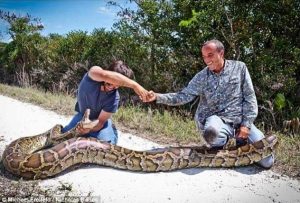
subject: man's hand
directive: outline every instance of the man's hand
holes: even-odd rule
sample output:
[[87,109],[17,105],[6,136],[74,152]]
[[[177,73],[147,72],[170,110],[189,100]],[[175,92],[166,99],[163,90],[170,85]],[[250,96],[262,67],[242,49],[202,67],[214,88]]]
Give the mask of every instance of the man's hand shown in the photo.
[[147,90],[142,87],[141,85],[137,84],[136,84],[134,88],[133,88],[136,94],[140,96],[139,97],[144,103],[147,99],[147,95],[149,94]]
[[246,139],[247,139],[249,135],[250,129],[244,126],[241,126],[238,131],[237,136],[237,138]]
[[83,135],[87,134],[92,130],[89,128],[83,128],[83,126],[79,125],[77,129],[80,134]]
[[157,97],[156,93],[151,90],[151,91],[148,92],[146,99],[144,102],[151,102],[156,100],[157,98]]

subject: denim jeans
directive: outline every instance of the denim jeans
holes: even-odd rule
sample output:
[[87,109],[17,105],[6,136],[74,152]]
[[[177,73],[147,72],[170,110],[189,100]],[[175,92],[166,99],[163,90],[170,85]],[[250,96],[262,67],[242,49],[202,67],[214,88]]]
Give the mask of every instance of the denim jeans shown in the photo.
[[[223,121],[220,117],[214,115],[207,118],[204,127],[204,132],[209,128],[215,130],[217,135],[216,139],[213,140],[212,143],[208,143],[213,147],[217,147],[224,146],[229,138],[232,138],[234,135],[234,130],[233,126],[225,123]],[[252,124],[248,138],[248,143],[253,143],[258,141],[264,138],[264,134],[253,124]],[[258,162],[261,166],[265,168],[269,168],[273,165],[274,161],[274,155],[271,155],[267,157]]]
[[[112,144],[116,144],[117,142],[118,137],[118,133],[115,127],[113,126],[111,118],[110,120],[109,118],[105,124],[104,124],[103,128],[98,131],[88,133],[87,136],[90,137],[94,137],[100,140],[106,141]],[[63,133],[73,128],[78,122],[82,120],[83,114],[79,113],[77,113],[71,120],[69,124],[65,126],[62,130]]]

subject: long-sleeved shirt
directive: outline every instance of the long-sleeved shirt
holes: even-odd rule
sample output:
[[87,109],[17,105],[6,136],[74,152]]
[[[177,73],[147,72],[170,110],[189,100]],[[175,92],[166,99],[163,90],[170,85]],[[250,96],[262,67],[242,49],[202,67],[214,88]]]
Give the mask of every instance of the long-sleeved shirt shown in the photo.
[[234,125],[241,125],[250,128],[258,114],[257,102],[251,78],[245,63],[239,61],[229,60],[225,60],[224,67],[221,72],[217,74],[211,71],[206,67],[195,75],[193,79],[189,83],[182,91],[175,93],[157,94],[157,103],[161,103],[174,106],[185,104],[192,101],[198,96],[200,96],[199,103],[195,115],[195,119],[197,126],[200,130],[203,130],[203,126],[205,122],[205,119],[213,115],[217,115],[226,123]]

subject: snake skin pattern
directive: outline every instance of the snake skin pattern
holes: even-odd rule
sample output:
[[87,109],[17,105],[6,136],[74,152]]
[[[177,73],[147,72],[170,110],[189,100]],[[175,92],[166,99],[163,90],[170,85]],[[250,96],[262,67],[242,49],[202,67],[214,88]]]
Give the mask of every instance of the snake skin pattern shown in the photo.
[[56,175],[69,168],[77,164],[86,163],[90,163],[95,164],[133,171],[150,172],[169,171],[187,168],[202,167],[230,167],[245,166],[257,162],[270,155],[276,146],[277,140],[275,136],[271,136],[252,144],[248,144],[234,149],[210,149],[203,147],[170,147],[147,151],[136,151],[107,143],[94,138],[80,137],[81,136],[78,132],[78,127],[92,128],[98,123],[88,120],[88,111],[84,117],[83,121],[79,122],[73,129],[63,134],[60,133],[62,126],[57,125],[48,131],[39,135],[19,138],[8,145],[5,150],[2,158],[5,169],[15,175],[28,179],[44,179]]

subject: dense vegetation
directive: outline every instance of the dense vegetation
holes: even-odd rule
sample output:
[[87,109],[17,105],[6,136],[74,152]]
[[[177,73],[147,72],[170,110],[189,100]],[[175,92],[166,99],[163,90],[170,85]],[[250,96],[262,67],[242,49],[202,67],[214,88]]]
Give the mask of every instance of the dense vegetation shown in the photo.
[[[106,31],[101,28],[97,28],[90,34],[80,30],[70,32],[65,37],[54,33],[44,37],[39,33],[43,28],[41,20],[28,15],[20,16],[0,10],[0,19],[7,22],[9,26],[9,31],[12,41],[8,43],[0,43],[0,79],[1,83],[14,84],[22,87],[35,86],[46,91],[57,92],[64,92],[72,95],[76,92],[77,85],[84,72],[92,65],[107,67],[110,62],[115,59],[124,59],[134,71],[136,80],[146,88],[161,92],[177,91],[187,84],[194,74],[204,67],[200,54],[201,44],[207,40],[215,38],[224,42],[226,49],[226,58],[241,60],[247,64],[252,77],[259,103],[260,112],[258,120],[267,129],[281,129],[283,120],[289,120],[295,117],[300,117],[300,27],[298,26],[300,18],[300,0],[258,1],[217,0],[205,1],[179,0],[132,0],[139,5],[137,11],[132,11],[126,8],[121,8],[119,14],[121,18],[114,26],[113,31]],[[182,107],[186,110],[193,111],[193,103]],[[115,2],[110,2],[111,6],[116,6]],[[129,96],[134,92],[127,92]]]

